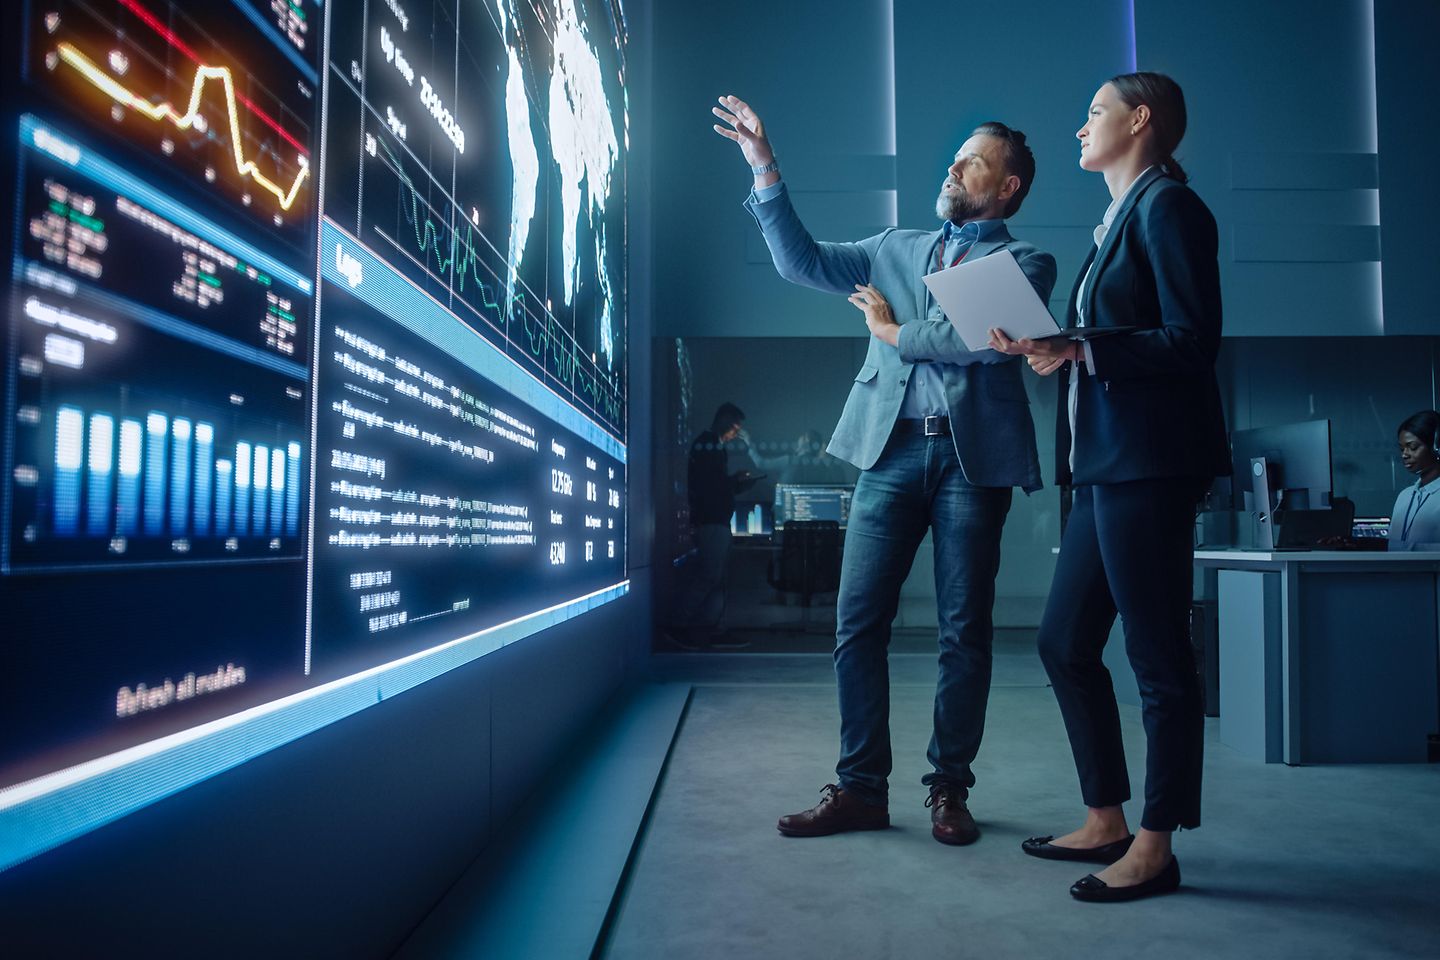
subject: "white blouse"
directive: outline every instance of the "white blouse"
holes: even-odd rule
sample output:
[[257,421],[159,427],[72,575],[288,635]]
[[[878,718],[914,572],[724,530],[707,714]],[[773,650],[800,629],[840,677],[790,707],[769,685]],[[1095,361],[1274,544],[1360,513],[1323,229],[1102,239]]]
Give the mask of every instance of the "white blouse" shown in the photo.
[[1440,495],[1440,477],[1422,486],[1420,480],[1400,492],[1392,512],[1388,538],[1388,548],[1392,551],[1440,550]]

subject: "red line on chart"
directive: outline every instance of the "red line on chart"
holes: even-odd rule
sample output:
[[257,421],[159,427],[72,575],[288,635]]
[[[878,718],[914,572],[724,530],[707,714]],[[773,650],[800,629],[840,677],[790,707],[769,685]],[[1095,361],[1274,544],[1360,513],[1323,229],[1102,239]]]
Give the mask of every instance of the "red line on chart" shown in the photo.
[[[159,34],[175,49],[198,65],[205,65],[199,56],[177,36],[156,18],[154,14],[142,7],[134,0],[117,0],[121,5],[128,9]],[[265,112],[237,90],[236,97],[242,103],[258,118],[294,147],[307,156],[311,152]]]

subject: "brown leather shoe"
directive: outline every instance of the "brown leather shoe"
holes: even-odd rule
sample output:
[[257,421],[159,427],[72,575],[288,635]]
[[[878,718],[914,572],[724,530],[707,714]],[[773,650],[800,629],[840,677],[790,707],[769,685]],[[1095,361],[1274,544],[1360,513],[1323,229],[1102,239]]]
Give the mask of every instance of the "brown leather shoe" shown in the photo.
[[780,817],[776,827],[782,835],[797,837],[816,837],[851,831],[887,829],[890,825],[887,805],[868,804],[832,783],[821,789],[822,799],[817,806],[806,811]]
[[967,845],[977,841],[981,833],[958,790],[941,785],[931,786],[930,794],[924,805],[931,809],[932,835],[939,842],[950,845]]

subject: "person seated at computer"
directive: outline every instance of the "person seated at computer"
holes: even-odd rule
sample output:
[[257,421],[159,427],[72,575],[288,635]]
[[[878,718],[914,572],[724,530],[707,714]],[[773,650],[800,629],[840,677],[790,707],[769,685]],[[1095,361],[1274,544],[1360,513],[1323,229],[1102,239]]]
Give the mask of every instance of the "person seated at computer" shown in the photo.
[[1391,517],[1388,546],[1391,551],[1424,550],[1440,550],[1440,497],[1435,496],[1440,490],[1440,412],[1425,409],[1409,417],[1398,427],[1397,440],[1402,462],[1406,470],[1418,476],[1416,482],[1402,490],[1397,498]]

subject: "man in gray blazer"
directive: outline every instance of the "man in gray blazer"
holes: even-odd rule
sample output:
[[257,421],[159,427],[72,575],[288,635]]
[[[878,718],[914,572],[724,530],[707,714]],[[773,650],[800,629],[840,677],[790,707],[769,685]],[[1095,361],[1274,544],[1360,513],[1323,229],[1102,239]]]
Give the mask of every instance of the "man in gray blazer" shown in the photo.
[[928,758],[934,771],[925,776],[934,838],[948,844],[970,844],[980,835],[967,806],[990,687],[993,603],[1001,534],[1015,485],[1030,493],[1041,486],[1033,425],[1017,359],[987,349],[970,352],[920,280],[925,274],[1003,250],[1013,254],[1042,301],[1047,302],[1056,277],[1055,258],[1009,235],[1003,220],[1017,212],[1034,178],[1034,160],[1022,134],[996,122],[983,125],[959,148],[936,200],[941,230],[889,230],[855,243],[815,242],[794,212],[761,120],[743,100],[720,97],[715,131],[738,143],[756,178],[746,206],[763,232],[779,274],[790,281],[848,297],[864,313],[871,335],[866,361],[857,375],[828,450],[861,469],[849,515],[838,603],[835,659],[842,723],[837,785],[827,785],[816,808],[780,818],[778,830],[789,837],[888,827],[888,776],[891,771],[887,650],[901,588],[927,529],[932,532],[939,622],[940,668]]

